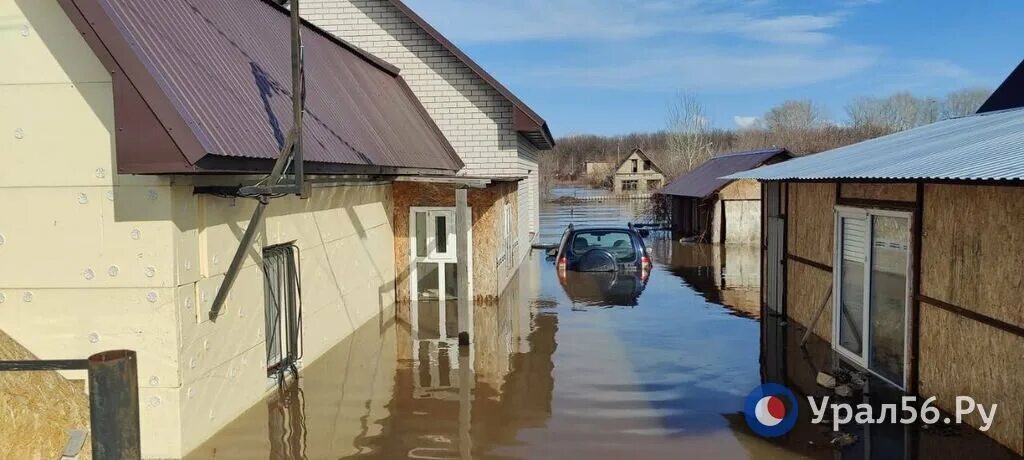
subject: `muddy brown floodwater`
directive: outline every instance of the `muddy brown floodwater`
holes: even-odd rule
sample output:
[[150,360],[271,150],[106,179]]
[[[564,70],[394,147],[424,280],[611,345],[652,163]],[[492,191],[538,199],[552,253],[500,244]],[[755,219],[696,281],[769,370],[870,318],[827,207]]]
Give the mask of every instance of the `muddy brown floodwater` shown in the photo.
[[[796,347],[800,334],[779,318],[759,323],[759,254],[756,248],[686,245],[655,237],[650,241],[655,265],[648,281],[627,278],[593,280],[583,287],[564,289],[544,252],[534,250],[497,305],[477,306],[473,346],[462,349],[433,349],[414,342],[409,327],[395,323],[393,314],[376,319],[304,370],[300,380],[282,389],[239,417],[188,457],[198,459],[310,458],[331,459],[351,457],[436,459],[481,458],[943,458],[951,453],[992,458],[1007,454],[985,438],[966,433],[898,426],[855,430],[859,443],[840,452],[829,447],[830,429],[810,424],[809,409],[803,402],[797,427],[790,435],[774,440],[761,439],[747,428],[742,412],[746,394],[766,380],[786,383],[800,397],[822,391],[813,383],[818,370],[830,367],[831,353],[827,346]],[[541,241],[556,242],[567,224],[608,224],[642,220],[642,202],[545,205],[542,210]]]

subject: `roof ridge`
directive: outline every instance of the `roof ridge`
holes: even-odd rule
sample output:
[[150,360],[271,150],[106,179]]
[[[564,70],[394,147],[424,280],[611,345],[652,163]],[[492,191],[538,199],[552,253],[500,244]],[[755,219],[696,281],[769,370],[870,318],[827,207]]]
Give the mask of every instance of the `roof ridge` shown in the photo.
[[773,148],[759,149],[735,152],[731,152],[714,156],[709,161],[716,160],[714,159],[722,158],[753,155],[757,155],[771,153],[783,153],[788,151],[784,148],[774,147]]

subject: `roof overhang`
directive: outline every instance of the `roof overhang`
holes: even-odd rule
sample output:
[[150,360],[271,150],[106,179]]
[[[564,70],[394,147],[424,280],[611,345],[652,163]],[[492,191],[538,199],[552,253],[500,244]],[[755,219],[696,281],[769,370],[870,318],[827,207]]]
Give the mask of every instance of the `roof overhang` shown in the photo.
[[525,177],[482,177],[460,176],[434,176],[412,175],[405,175],[394,178],[395,182],[441,184],[454,185],[458,187],[475,188],[485,188],[494,183],[510,183],[519,182],[528,178]]

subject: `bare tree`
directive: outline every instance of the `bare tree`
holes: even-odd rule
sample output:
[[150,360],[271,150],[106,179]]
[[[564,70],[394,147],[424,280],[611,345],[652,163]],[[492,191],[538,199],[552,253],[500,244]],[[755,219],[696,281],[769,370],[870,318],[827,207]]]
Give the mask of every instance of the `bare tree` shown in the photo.
[[992,90],[988,88],[966,88],[949,93],[945,98],[943,110],[943,118],[955,118],[974,114],[992,94]]
[[682,94],[677,94],[670,104],[668,114],[667,145],[668,151],[661,163],[663,170],[670,175],[674,176],[688,172],[694,169],[712,156],[713,138],[713,131],[704,107],[702,103],[692,95]]
[[789,100],[773,108],[765,115],[764,120],[767,129],[774,131],[805,131],[819,128],[829,123],[825,109],[809,100]]

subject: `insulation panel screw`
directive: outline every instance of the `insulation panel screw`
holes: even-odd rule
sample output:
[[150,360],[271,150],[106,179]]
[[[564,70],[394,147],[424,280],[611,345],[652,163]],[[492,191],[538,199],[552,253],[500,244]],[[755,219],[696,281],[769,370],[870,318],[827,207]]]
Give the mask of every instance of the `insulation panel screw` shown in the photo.
[[193,306],[192,298],[191,297],[187,297],[185,301],[185,306],[187,310],[191,310]]
[[27,303],[31,303],[33,301],[34,297],[33,293],[29,291],[24,293],[22,298],[23,302]]
[[147,198],[151,201],[156,201],[159,197],[158,193],[154,190],[149,190],[147,193]]
[[149,380],[149,384],[154,387],[158,386],[160,382],[159,378],[156,376],[152,376]]
[[114,265],[112,265],[108,268],[107,272],[110,277],[117,277],[119,274],[119,270],[118,266]]
[[145,273],[148,278],[152,278],[155,276],[156,272],[156,268],[152,266],[148,266],[145,270]]
[[6,302],[6,296],[4,293],[0,293],[0,304]]
[[28,37],[30,34],[30,26],[26,24],[22,26],[20,33],[22,37]]
[[87,280],[91,280],[95,278],[95,273],[91,268],[87,268],[83,273],[83,277]]
[[95,344],[99,342],[100,341],[100,337],[98,333],[94,332],[93,332],[88,335],[88,341],[91,343]]
[[151,291],[146,296],[147,300],[151,303],[156,303],[158,299],[158,295],[155,291]]
[[109,201],[113,202],[114,200],[114,192],[112,191],[107,191],[106,193],[106,197],[108,200]]
[[83,193],[79,193],[78,196],[78,201],[79,203],[84,205],[89,203],[89,199],[87,194]]
[[106,172],[104,168],[97,168],[95,171],[95,175],[96,177],[101,179],[106,177]]
[[155,396],[151,398],[150,398],[148,402],[148,406],[151,408],[155,408],[161,405],[161,400],[159,397]]
[[6,240],[4,235],[2,234],[0,234],[0,246],[2,246],[5,244]]
[[141,231],[138,229],[133,229],[130,234],[132,240],[140,240],[141,238]]
[[24,130],[21,128],[16,128],[14,132],[14,137],[19,140],[24,138]]

